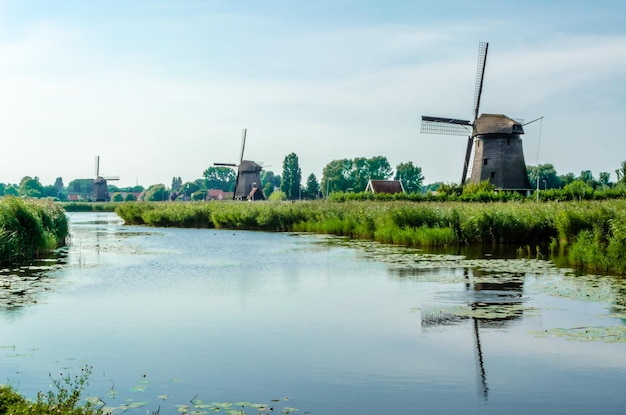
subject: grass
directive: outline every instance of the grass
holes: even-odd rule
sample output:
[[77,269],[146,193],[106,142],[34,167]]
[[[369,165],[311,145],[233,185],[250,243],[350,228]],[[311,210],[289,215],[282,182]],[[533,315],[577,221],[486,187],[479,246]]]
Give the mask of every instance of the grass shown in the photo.
[[9,196],[0,199],[0,263],[11,262],[18,262],[35,258],[47,253],[65,243],[65,240],[69,233],[68,222],[63,209],[49,201],[32,199],[23,199]]
[[626,200],[548,202],[512,201],[506,203],[343,200],[339,202],[313,201],[292,203],[271,201],[252,203],[225,201],[178,203],[166,202],[131,202],[118,204],[116,211],[128,224],[168,227],[189,227],[252,230],[308,232],[339,235],[413,247],[449,247],[465,245],[512,245],[533,252],[545,252],[559,250],[566,253],[572,265],[590,270],[626,274],[626,223]]

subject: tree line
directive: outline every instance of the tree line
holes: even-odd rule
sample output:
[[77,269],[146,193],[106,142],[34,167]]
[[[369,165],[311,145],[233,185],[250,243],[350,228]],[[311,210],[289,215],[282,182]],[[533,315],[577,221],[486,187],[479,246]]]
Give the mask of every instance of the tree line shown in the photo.
[[[321,181],[312,173],[303,181],[298,155],[291,153],[284,157],[281,176],[267,169],[260,172],[265,198],[277,200],[322,199],[333,193],[364,193],[369,180],[400,180],[407,194],[424,194],[437,191],[450,195],[459,195],[465,190],[474,193],[491,190],[488,185],[463,187],[458,184],[438,182],[425,185],[422,169],[411,162],[402,162],[393,169],[385,156],[380,156],[333,160],[323,168]],[[154,184],[146,188],[142,186],[120,187],[108,183],[109,193],[113,201],[133,201],[139,196],[144,200],[151,201],[180,200],[206,200],[209,190],[220,190],[226,194],[234,192],[237,179],[237,170],[231,167],[214,166],[206,168],[200,178],[185,182],[179,177],[173,177],[170,185]],[[619,189],[626,190],[626,160],[614,171],[618,181],[612,183],[610,172],[601,172],[596,179],[590,170],[583,170],[578,176],[572,173],[559,175],[552,164],[541,164],[537,166],[527,166],[528,177],[532,186],[544,192],[551,191],[555,195],[562,194],[558,190],[580,195]],[[83,200],[89,200],[93,194],[93,179],[74,179],[66,187],[61,177],[56,178],[54,185],[43,186],[37,177],[26,176],[17,184],[0,184],[0,196],[11,195],[38,198],[51,198],[62,201],[68,201],[71,195],[78,195]]]

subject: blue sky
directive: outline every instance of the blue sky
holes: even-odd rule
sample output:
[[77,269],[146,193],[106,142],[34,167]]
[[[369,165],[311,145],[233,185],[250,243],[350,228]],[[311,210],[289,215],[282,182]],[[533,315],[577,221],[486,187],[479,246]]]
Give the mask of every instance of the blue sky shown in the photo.
[[543,122],[527,125],[524,146],[527,165],[553,163],[559,174],[590,169],[596,178],[601,171],[614,172],[626,158],[626,141],[619,125],[626,117],[626,6],[620,1],[386,1],[330,0],[306,1],[95,0],[91,1],[0,0],[0,134],[4,146],[0,156],[0,182],[16,183],[25,175],[38,176],[44,184],[94,176],[94,156],[101,156],[101,174],[121,176],[119,186],[169,184],[175,175],[190,182],[215,162],[238,162],[242,128],[249,129],[245,158],[261,162],[280,175],[284,157],[293,151],[298,155],[304,178],[313,172],[320,180],[324,165],[335,159],[386,155],[392,166],[409,161],[422,168],[426,182],[459,182],[465,149],[464,138],[419,134],[421,114],[471,119],[478,41],[490,42],[481,112],[505,114],[528,121],[543,116]]

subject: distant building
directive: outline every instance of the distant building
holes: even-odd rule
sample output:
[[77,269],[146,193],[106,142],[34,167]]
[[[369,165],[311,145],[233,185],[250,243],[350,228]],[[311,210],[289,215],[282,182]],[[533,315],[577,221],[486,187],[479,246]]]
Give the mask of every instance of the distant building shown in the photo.
[[382,193],[392,194],[401,193],[406,193],[400,180],[369,180],[365,191],[375,193],[373,194]]
[[206,200],[221,200],[225,199],[226,195],[221,189],[209,189],[206,196]]

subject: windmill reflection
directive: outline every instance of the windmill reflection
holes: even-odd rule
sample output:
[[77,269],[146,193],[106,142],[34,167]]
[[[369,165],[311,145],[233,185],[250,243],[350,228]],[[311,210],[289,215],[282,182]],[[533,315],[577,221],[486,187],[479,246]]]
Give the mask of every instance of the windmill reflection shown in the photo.
[[482,399],[487,400],[489,392],[485,363],[480,337],[480,329],[501,328],[523,316],[523,274],[485,272],[484,270],[464,268],[463,273],[466,291],[461,293],[449,293],[443,297],[447,300],[455,300],[467,306],[422,312],[421,325],[425,328],[453,325],[461,323],[471,319],[473,328],[473,341],[476,366],[477,392]]

